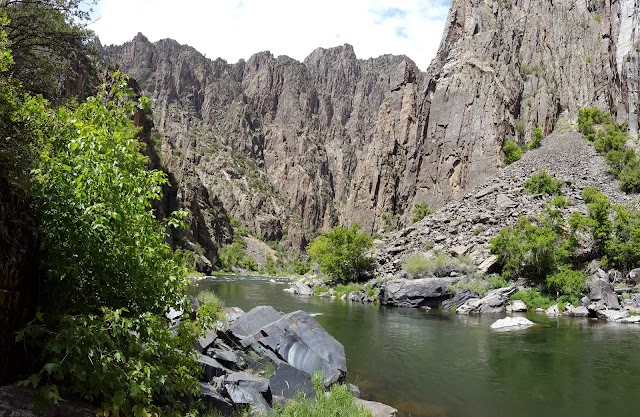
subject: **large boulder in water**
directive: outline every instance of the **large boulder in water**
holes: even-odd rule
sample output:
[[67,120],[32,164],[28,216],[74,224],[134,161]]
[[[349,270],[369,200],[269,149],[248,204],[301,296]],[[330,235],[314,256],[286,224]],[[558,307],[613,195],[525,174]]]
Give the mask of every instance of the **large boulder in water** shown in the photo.
[[403,307],[421,307],[425,306],[434,307],[440,305],[441,302],[451,297],[450,286],[460,281],[461,277],[451,277],[449,278],[425,278],[412,280],[408,279],[398,279],[389,281],[382,289],[380,295],[381,304]]
[[311,375],[317,371],[321,371],[325,377],[325,386],[329,385],[343,379],[346,374],[346,359],[343,345],[323,329],[312,316],[302,310],[285,315],[281,319],[263,327],[261,331],[261,336],[258,340],[261,345],[271,350],[292,366]]
[[505,304],[509,298],[518,289],[514,286],[491,290],[486,296],[480,299],[471,299],[466,302],[455,311],[459,314],[472,314],[495,313],[501,313],[505,308]]

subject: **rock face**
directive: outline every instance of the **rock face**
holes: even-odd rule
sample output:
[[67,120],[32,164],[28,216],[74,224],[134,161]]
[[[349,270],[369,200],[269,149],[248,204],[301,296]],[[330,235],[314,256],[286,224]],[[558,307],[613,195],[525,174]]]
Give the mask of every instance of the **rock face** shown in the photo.
[[325,229],[338,223],[360,222],[368,232],[381,228],[381,214],[405,211],[405,200],[399,198],[397,185],[406,176],[408,151],[413,145],[423,75],[408,57],[387,55],[367,60],[358,60],[351,46],[316,50],[301,63],[285,56],[275,57],[268,52],[257,53],[248,60],[231,65],[222,60],[209,60],[190,47],[168,40],[151,43],[139,33],[130,43],[104,48],[104,56],[135,78],[145,93],[154,98],[153,117],[162,160],[170,172],[187,173],[179,188],[187,191],[190,179],[200,179],[211,194],[217,196],[230,212],[266,240],[279,240],[285,234],[294,245],[304,245],[304,231]]
[[437,306],[452,295],[449,287],[459,281],[459,277],[453,278],[424,278],[412,280],[408,279],[400,279],[389,281],[381,290],[380,299],[381,304],[403,307],[422,307],[424,306],[433,307]]
[[548,134],[561,116],[575,117],[578,107],[595,106],[616,112],[618,121],[629,123],[632,132],[638,129],[638,71],[640,5],[637,0],[603,1],[595,2],[583,0],[563,2],[525,0],[514,2],[453,0],[440,48],[428,71],[418,122],[416,159],[412,169],[415,174],[415,200],[437,203],[461,196],[466,188],[480,184],[501,165],[500,147],[508,137],[515,138],[522,143],[528,140],[534,127],[538,125]]

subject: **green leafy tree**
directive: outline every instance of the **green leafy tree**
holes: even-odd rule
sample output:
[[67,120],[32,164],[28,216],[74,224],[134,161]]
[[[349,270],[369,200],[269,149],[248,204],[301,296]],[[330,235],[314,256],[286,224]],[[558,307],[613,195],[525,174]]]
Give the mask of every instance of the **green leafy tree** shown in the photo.
[[514,140],[508,140],[502,148],[504,155],[504,161],[506,165],[510,165],[512,163],[521,159],[522,154],[522,150]]
[[412,222],[415,223],[421,220],[428,215],[432,214],[435,212],[434,211],[430,209],[428,205],[425,203],[416,203],[414,207],[412,212],[413,216],[412,218]]
[[321,271],[338,280],[344,281],[356,279],[359,273],[373,269],[374,260],[364,255],[373,245],[373,239],[364,233],[358,233],[360,226],[356,224],[349,229],[339,226],[334,228],[327,232],[322,234],[306,247],[312,262],[316,263],[321,267]]
[[612,226],[612,237],[605,242],[606,255],[606,259],[609,265],[620,269],[625,273],[634,268],[637,268],[640,264],[640,210],[633,206],[626,207],[621,205],[618,205],[613,208],[614,214]]

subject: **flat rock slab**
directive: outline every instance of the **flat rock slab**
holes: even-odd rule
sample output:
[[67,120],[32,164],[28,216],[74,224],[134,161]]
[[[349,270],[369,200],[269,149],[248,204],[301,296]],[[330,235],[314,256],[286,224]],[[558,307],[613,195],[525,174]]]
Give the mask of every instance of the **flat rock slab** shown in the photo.
[[504,305],[512,294],[518,289],[514,286],[491,290],[486,296],[480,299],[471,299],[466,302],[456,310],[456,313],[461,314],[472,314],[495,313],[501,313],[505,309]]
[[343,379],[346,373],[346,359],[343,345],[323,329],[312,316],[303,311],[297,311],[288,314],[276,321],[262,328],[260,333],[265,336],[258,339],[259,344],[276,353],[290,365],[311,375],[317,371],[322,371],[325,377],[325,386],[329,385]]
[[286,363],[281,363],[277,368],[275,372],[271,377],[269,381],[270,388],[273,396],[288,399],[293,399],[301,392],[308,398],[315,398],[315,394],[311,377],[308,373],[295,368]]
[[213,378],[225,375],[231,372],[229,369],[216,360],[210,357],[203,355],[199,354],[196,360],[197,364],[201,366],[204,370],[204,380],[208,382],[212,380]]
[[266,415],[270,413],[271,409],[269,404],[262,394],[253,388],[247,387],[242,387],[234,385],[226,386],[227,394],[234,404],[248,405],[253,409],[258,412],[259,415]]
[[609,321],[618,321],[627,318],[631,314],[626,310],[601,310],[597,311],[597,315],[598,319],[601,319]]
[[381,294],[381,304],[403,307],[419,307],[426,306],[433,307],[437,306],[452,295],[449,289],[450,286],[460,281],[461,277],[450,277],[448,278],[424,278],[411,280],[407,279],[398,279],[389,281],[382,289]]
[[392,407],[382,403],[364,400],[356,398],[354,401],[356,404],[361,405],[366,409],[370,411],[373,417],[396,417],[398,410]]
[[222,415],[227,416],[231,416],[234,411],[234,405],[226,399],[220,394],[210,385],[205,383],[201,383],[202,391],[200,397],[204,404],[208,405],[210,407],[215,409]]
[[504,329],[525,328],[536,324],[523,317],[505,317],[507,318],[500,319],[495,322],[491,325],[491,329]]
[[229,330],[236,338],[241,339],[257,334],[263,327],[282,318],[283,314],[277,311],[272,306],[257,306],[248,312],[240,316],[229,325]]

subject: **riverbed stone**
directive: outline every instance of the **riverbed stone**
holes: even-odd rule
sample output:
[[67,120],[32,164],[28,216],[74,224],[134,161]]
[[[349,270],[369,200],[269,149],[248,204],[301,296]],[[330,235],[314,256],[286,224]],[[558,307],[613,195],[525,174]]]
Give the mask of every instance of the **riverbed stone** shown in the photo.
[[274,374],[270,377],[269,382],[271,392],[274,397],[278,397],[286,399],[294,399],[299,393],[303,393],[306,398],[315,398],[312,379],[309,374],[283,362],[278,365]]
[[595,277],[588,282],[588,286],[590,291],[589,296],[590,300],[597,302],[600,301],[609,309],[617,310],[621,308],[617,294],[616,294],[612,285],[609,281],[607,276],[605,273],[605,278],[595,278]]
[[443,308],[448,309],[456,308],[456,309],[465,303],[470,299],[479,298],[479,294],[467,288],[464,288],[456,293],[451,299],[445,300],[442,304]]
[[511,311],[516,313],[519,312],[525,312],[527,311],[527,307],[525,303],[523,301],[519,300],[514,300],[516,301],[511,302],[507,309]]
[[261,328],[282,318],[283,314],[277,311],[272,306],[257,306],[235,320],[229,327],[229,331],[238,339],[242,339],[246,337],[255,335],[259,332]]
[[258,340],[261,345],[275,353],[293,367],[311,374],[317,371],[322,371],[325,378],[325,385],[328,386],[343,379],[346,373],[346,359],[343,345],[324,330],[311,315],[303,311],[297,311],[285,315],[280,319],[261,328],[262,337]]
[[529,327],[536,324],[524,317],[506,317],[496,321],[491,325],[491,329],[519,328]]
[[491,290],[485,297],[479,299],[477,298],[471,299],[466,302],[456,310],[456,313],[461,314],[494,314],[503,312],[505,308],[504,306],[510,296],[518,289],[514,286]]
[[554,304],[545,310],[545,314],[549,316],[557,316],[559,315],[559,311],[558,304]]
[[566,310],[568,311],[570,316],[577,317],[588,317],[589,315],[589,310],[584,306],[580,306],[578,307],[574,307]]
[[363,400],[355,397],[354,401],[356,404],[361,405],[366,409],[371,412],[372,417],[396,417],[398,410],[392,407],[382,403],[370,401]]
[[624,318],[629,317],[629,312],[626,310],[601,310],[597,311],[597,315],[598,319],[609,321],[617,321]]
[[427,306],[434,307],[440,305],[442,301],[450,298],[452,294],[449,288],[454,284],[460,281],[461,277],[449,277],[447,278],[424,278],[411,280],[409,279],[398,279],[389,281],[381,290],[380,297],[381,304],[402,307],[416,307]]

